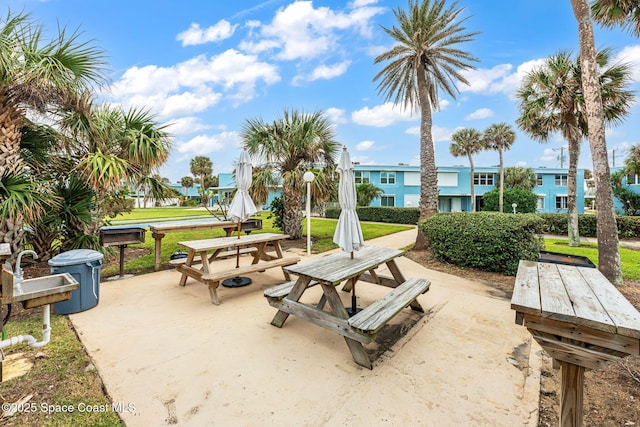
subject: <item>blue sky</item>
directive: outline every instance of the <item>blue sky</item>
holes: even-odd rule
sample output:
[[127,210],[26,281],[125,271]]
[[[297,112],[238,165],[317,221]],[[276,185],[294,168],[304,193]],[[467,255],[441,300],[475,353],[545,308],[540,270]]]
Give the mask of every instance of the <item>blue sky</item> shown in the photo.
[[[325,112],[334,125],[337,140],[348,147],[352,160],[365,164],[391,165],[401,163],[419,165],[419,116],[387,104],[372,79],[383,66],[372,63],[376,55],[392,47],[392,41],[379,26],[394,26],[393,8],[406,8],[407,0],[300,1],[284,0],[253,1],[85,0],[7,0],[12,11],[28,11],[52,35],[58,25],[80,30],[107,52],[111,73],[111,86],[100,97],[106,102],[149,108],[161,123],[169,123],[174,145],[170,159],[159,173],[174,182],[189,174],[189,160],[200,154],[212,158],[215,174],[232,171],[241,149],[240,130],[247,119],[260,118],[269,122],[281,116],[284,109]],[[450,136],[457,128],[472,127],[481,131],[496,122],[510,123],[518,133],[515,144],[505,155],[505,166],[559,167],[560,148],[567,145],[557,136],[545,145],[533,141],[514,126],[519,111],[514,95],[523,76],[545,58],[563,50],[579,51],[577,29],[569,0],[460,0],[458,5],[465,8],[466,28],[482,33],[464,48],[478,58],[477,69],[465,74],[471,85],[461,87],[455,100],[441,93],[441,110],[434,113],[433,124],[437,166],[468,165],[467,158],[454,158],[449,154]],[[632,90],[640,89],[640,40],[618,30],[596,29],[596,47],[612,47],[619,59],[634,65]],[[635,104],[625,123],[607,131],[607,142],[612,162],[615,149],[616,167],[623,162],[626,147],[640,143],[640,109]],[[476,166],[498,165],[498,153],[484,152],[474,158]],[[589,146],[584,142],[579,167],[592,168]]]

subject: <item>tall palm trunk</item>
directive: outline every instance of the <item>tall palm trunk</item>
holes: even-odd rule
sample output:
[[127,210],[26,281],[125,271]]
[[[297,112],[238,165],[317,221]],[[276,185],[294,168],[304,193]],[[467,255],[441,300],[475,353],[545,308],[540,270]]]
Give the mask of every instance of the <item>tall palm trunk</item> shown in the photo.
[[499,212],[502,213],[504,212],[504,173],[503,160],[503,156],[502,147],[497,151],[499,151],[499,178],[500,182],[499,193]]
[[23,118],[23,114],[7,94],[6,90],[0,89],[0,176],[7,174],[14,174],[23,171],[23,161],[20,155],[20,151],[21,133],[20,128]]
[[471,154],[468,155],[470,166],[470,172],[471,176],[470,181],[471,206],[471,211],[474,212],[476,211],[475,201],[475,197],[474,172],[474,165]]
[[569,140],[568,144],[569,156],[569,163],[567,188],[568,192],[567,204],[568,210],[568,234],[569,246],[577,247],[580,245],[579,228],[577,205],[577,168],[580,151],[580,140]]
[[[5,89],[0,89],[0,177],[9,176],[23,172],[24,164],[20,154],[20,149],[21,133],[20,128],[23,118],[23,114],[8,95]],[[0,242],[9,243],[11,252],[10,261],[14,260],[23,247],[23,238],[25,233],[23,229],[23,216],[19,213],[15,213],[14,217],[0,218]]]
[[283,219],[283,232],[289,235],[291,239],[299,239],[303,237],[302,228],[303,213],[302,208],[302,193],[294,189],[294,186],[290,185],[283,185],[283,204],[284,208]]
[[[421,182],[421,195],[419,204],[420,210],[419,221],[436,214],[438,209],[437,171],[435,161],[435,153],[433,144],[432,129],[432,110],[428,95],[427,84],[425,74],[425,68],[423,62],[418,62],[417,71],[417,82],[421,113],[420,142]],[[415,246],[416,249],[424,249],[425,245],[425,239],[420,231],[417,235]]]
[[585,100],[589,133],[589,141],[593,164],[593,173],[596,189],[598,254],[598,268],[613,284],[619,285],[623,284],[619,248],[619,242],[615,217],[613,207],[613,197],[610,182],[610,173],[606,145],[603,107],[596,66],[596,51],[589,5],[587,0],[571,0],[572,7],[578,24],[580,43],[580,52],[583,77],[582,82]]

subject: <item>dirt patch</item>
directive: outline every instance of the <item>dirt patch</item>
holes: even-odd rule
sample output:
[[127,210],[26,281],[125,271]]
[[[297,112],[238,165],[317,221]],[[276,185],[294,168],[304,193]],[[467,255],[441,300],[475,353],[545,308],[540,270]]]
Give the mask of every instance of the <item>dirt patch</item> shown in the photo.
[[[614,364],[602,371],[588,371],[585,376],[584,403],[584,426],[640,426],[640,356],[629,356],[621,363]],[[474,269],[462,268],[449,264],[440,262],[431,256],[429,251],[414,251],[407,252],[407,257],[428,268],[481,282],[496,289],[495,295],[510,300],[513,291],[514,277]],[[559,425],[560,371],[552,367],[551,357],[545,356],[543,360],[539,412],[539,427],[554,426]],[[394,342],[407,333],[408,327],[390,325],[387,329],[383,329],[380,334],[382,342],[367,349],[370,354],[376,358]],[[619,288],[621,292],[636,308],[640,309],[640,282],[627,281],[626,285]],[[44,262],[25,266],[25,277],[36,277],[50,273],[50,267]],[[22,396],[30,392],[33,387],[20,381],[13,381],[11,390],[6,392],[14,396]],[[150,253],[146,249],[125,248],[125,260],[134,259]],[[302,249],[306,243],[305,239],[283,241],[283,249],[295,248]],[[24,318],[34,315],[33,310],[25,311],[15,306],[11,319]],[[119,265],[119,254],[105,258],[102,266]],[[57,373],[51,372],[47,384],[55,384]],[[410,319],[414,324],[421,317],[417,316]],[[513,353],[512,357],[516,360],[520,354]]]

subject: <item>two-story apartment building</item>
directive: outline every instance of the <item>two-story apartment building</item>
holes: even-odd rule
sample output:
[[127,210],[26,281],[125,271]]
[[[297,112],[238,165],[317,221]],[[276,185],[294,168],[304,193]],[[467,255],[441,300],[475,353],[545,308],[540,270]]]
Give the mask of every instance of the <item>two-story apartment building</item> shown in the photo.
[[[354,171],[356,184],[368,182],[382,189],[384,193],[381,197],[372,201],[371,206],[417,207],[420,199],[420,167],[403,164],[390,166],[378,165],[366,165],[354,164]],[[469,167],[459,166],[450,167],[438,167],[437,173],[439,196],[438,209],[442,212],[471,211],[471,172]],[[555,168],[533,168],[537,178],[537,185],[532,191],[538,195],[538,212],[567,212],[567,169]],[[474,172],[474,188],[477,210],[481,209],[484,194],[496,188],[499,178],[499,167],[475,167]],[[216,189],[220,197],[229,198],[235,186],[232,173],[220,173],[219,178],[220,185]],[[577,187],[578,213],[584,213],[584,170],[579,170],[577,176]],[[268,206],[273,198],[281,194],[280,190],[271,193],[265,206]]]
[[[420,166],[399,165],[395,166],[355,165],[356,183],[369,182],[384,190],[384,196],[372,202],[371,206],[384,206],[413,207],[418,206],[420,194]],[[440,212],[471,211],[471,172],[468,166],[437,167],[439,198],[438,208]],[[553,168],[534,168],[537,178],[537,185],[532,191],[538,195],[538,212],[567,212],[567,169]],[[483,194],[497,188],[499,177],[499,167],[475,167],[473,183],[477,209],[481,209]],[[578,212],[584,212],[584,170],[579,170],[577,176],[577,188]]]

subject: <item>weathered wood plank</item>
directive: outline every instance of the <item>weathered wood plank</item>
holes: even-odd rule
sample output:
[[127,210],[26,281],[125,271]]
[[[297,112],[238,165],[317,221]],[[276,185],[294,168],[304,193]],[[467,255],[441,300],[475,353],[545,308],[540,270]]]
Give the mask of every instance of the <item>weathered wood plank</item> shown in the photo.
[[518,268],[511,303],[511,308],[521,313],[541,314],[541,309],[540,294],[537,263],[533,261],[520,260]]
[[635,308],[602,274],[599,270],[590,268],[580,268],[580,272],[586,280],[594,293],[616,326],[617,333],[623,335],[640,339],[640,313]]
[[269,304],[274,307],[283,312],[294,315],[302,319],[344,336],[365,344],[372,342],[371,337],[360,334],[350,327],[346,319],[341,319],[327,312],[306,304],[284,298],[280,300],[269,299]]
[[[289,281],[279,285],[269,288],[264,291],[264,296],[268,298],[281,299],[287,296],[291,291],[295,285],[296,281]],[[307,286],[307,288],[317,285],[319,283],[316,281],[311,281]]]
[[554,358],[560,361],[569,363],[595,370],[600,370],[605,369],[608,365],[621,359],[619,356],[604,352],[585,348],[569,343],[561,342],[550,338],[546,336],[532,335],[535,340]]
[[609,332],[616,333],[616,327],[599,300],[585,279],[580,273],[576,266],[557,265],[557,269],[564,284],[565,289],[570,300],[576,317],[576,323],[588,326]]
[[605,347],[622,352],[627,354],[640,355],[640,340],[634,338],[621,335],[615,333],[611,333],[581,325],[570,324],[552,319],[546,319],[541,317],[528,314],[524,314],[524,326],[528,329],[553,335],[559,336],[592,345]]
[[354,252],[354,259],[348,253],[338,252],[327,256],[304,262],[294,266],[287,267],[285,270],[296,275],[306,275],[317,279],[325,283],[335,286],[348,278],[356,276],[366,272],[374,266],[384,263],[402,254],[401,250],[367,246],[359,250]]
[[567,321],[576,322],[576,317],[572,303],[567,293],[557,267],[557,264],[545,263],[538,263],[538,267],[540,294],[541,308],[542,316],[554,319]]
[[[394,278],[386,276],[375,274],[370,273],[372,272],[368,272],[362,274],[359,278],[360,281],[371,283],[386,287],[393,288],[397,287],[398,285]],[[346,288],[343,290],[347,290]]]
[[561,369],[562,383],[561,390],[560,426],[583,427],[583,397],[584,375],[584,368],[580,366],[576,366],[569,363],[561,363]]
[[221,281],[225,279],[230,278],[249,273],[263,271],[270,268],[286,266],[289,265],[294,264],[300,261],[300,257],[286,257],[249,265],[242,266],[229,270],[211,272],[208,274],[203,274],[200,280],[206,283],[209,282]]
[[358,331],[369,334],[375,334],[396,315],[420,295],[427,291],[430,285],[429,281],[425,279],[411,278],[404,282],[382,298],[376,301],[352,317],[348,321],[349,325]]
[[221,237],[216,238],[186,241],[176,243],[180,246],[196,252],[206,251],[210,251],[218,249],[224,249],[230,247],[255,245],[259,243],[285,239],[289,237],[288,235],[273,233],[261,233],[257,234],[243,235],[238,238],[237,236]]

